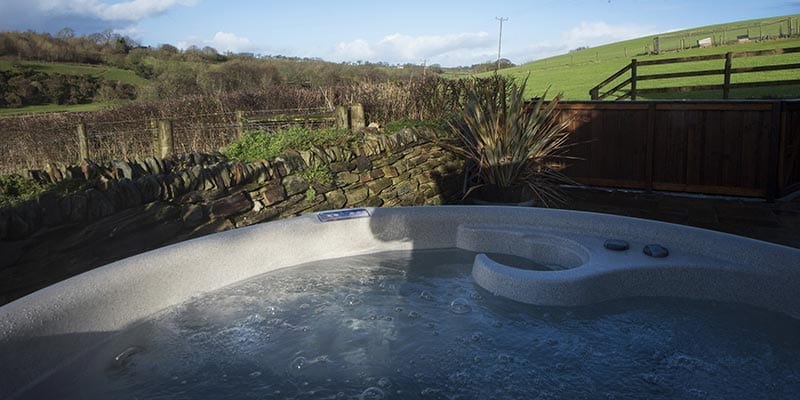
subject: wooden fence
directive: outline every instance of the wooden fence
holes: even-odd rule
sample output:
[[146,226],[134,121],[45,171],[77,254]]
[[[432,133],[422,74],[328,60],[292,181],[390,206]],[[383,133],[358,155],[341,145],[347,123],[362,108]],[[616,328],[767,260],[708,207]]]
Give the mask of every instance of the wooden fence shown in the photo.
[[[196,136],[200,135],[205,137],[204,142],[209,142],[217,146],[226,145],[237,137],[241,137],[246,131],[259,129],[270,131],[295,126],[310,128],[338,127],[357,130],[365,127],[364,109],[360,103],[348,107],[339,106],[332,110],[326,109],[308,109],[243,111],[207,116],[187,116],[171,119],[125,121],[125,132],[118,133],[107,123],[98,126],[82,123],[75,126],[74,140],[65,141],[61,140],[67,154],[77,154],[60,162],[71,162],[89,159],[96,161],[107,161],[131,156],[140,157],[153,155],[162,157],[188,149],[197,150],[210,150],[200,148],[187,137],[187,130]],[[115,145],[121,141],[132,150],[121,152]],[[134,131],[136,135],[123,135]],[[215,140],[209,139],[218,136]]]
[[571,155],[582,158],[566,170],[566,174],[582,184],[626,188],[756,197],[772,199],[797,189],[800,182],[800,101],[658,101],[654,102],[564,102],[560,104],[561,115],[574,117],[572,141],[579,144],[571,150]]
[[[778,49],[720,54],[703,56],[687,57],[642,61],[633,58],[630,63],[590,90],[591,100],[603,100],[614,97],[618,100],[637,100],[638,95],[645,95],[669,93],[681,93],[697,91],[722,90],[724,99],[729,99],[731,89],[791,85],[800,85],[800,79],[795,79],[731,83],[732,74],[737,74],[800,69],[800,63],[794,63],[734,68],[733,59],[739,58],[765,56],[796,53],[800,52],[800,47]],[[642,75],[640,68],[650,66],[695,62],[724,60],[724,67],[717,69],[692,70],[679,72]],[[722,75],[721,84],[650,88],[644,89],[638,87],[638,82],[714,75]],[[628,73],[630,77],[612,87],[606,88]]]

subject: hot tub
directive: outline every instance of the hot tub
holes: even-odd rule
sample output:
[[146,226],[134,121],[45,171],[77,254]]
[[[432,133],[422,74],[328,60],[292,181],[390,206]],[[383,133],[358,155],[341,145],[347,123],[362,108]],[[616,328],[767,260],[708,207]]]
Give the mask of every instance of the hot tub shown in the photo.
[[[520,207],[454,206],[339,210],[258,225],[188,241],[116,262],[48,287],[0,308],[0,398],[67,398],[142,397],[168,394],[170,398],[197,398],[187,387],[200,387],[213,398],[234,393],[208,391],[237,375],[263,383],[246,387],[238,396],[325,398],[487,397],[535,397],[535,387],[557,397],[580,397],[579,386],[590,396],[637,396],[649,386],[668,391],[643,394],[653,398],[721,391],[715,378],[725,366],[707,367],[712,363],[684,348],[650,349],[657,370],[661,364],[683,372],[669,378],[669,371],[635,377],[643,388],[616,391],[603,381],[624,381],[625,374],[599,377],[579,366],[592,357],[623,365],[631,356],[618,357],[600,348],[606,339],[622,340],[620,348],[636,348],[637,342],[675,342],[677,326],[693,331],[711,314],[747,315],[770,327],[749,326],[733,343],[746,353],[714,357],[745,369],[764,345],[781,354],[760,363],[762,370],[781,369],[780,376],[763,375],[780,387],[769,393],[779,399],[800,389],[800,335],[800,250],[717,232],[652,221],[593,213]],[[467,353],[437,356],[429,351],[406,360],[415,345],[445,346],[431,338],[444,336],[460,343]],[[632,321],[618,313],[640,304],[646,309],[693,310],[691,318],[657,314]],[[675,392],[669,381],[707,369],[711,387],[698,382],[696,392]],[[180,366],[200,356],[202,367],[157,372],[164,359],[147,359],[154,354],[170,354]],[[364,257],[377,265],[340,281],[336,267]],[[222,342],[231,359],[202,358],[193,339],[212,347]],[[184,331],[185,325],[204,325],[226,313],[231,319],[197,337]],[[301,339],[297,349],[264,347],[279,335]],[[478,368],[499,385],[490,389],[475,379]],[[533,359],[546,353],[554,365],[543,372]],[[255,278],[284,283],[283,291],[252,283]],[[626,321],[609,329],[607,338],[596,333],[609,319]],[[286,278],[281,274],[299,265],[309,265],[298,278]],[[738,322],[726,320],[715,326],[721,331],[737,330]],[[141,392],[130,385],[154,386],[165,392]],[[522,350],[505,343],[532,340]],[[571,321],[579,321],[584,333],[576,336]],[[219,364],[236,365],[230,372],[216,371]],[[99,381],[99,386],[112,382],[113,390],[89,388]],[[435,275],[426,275],[433,265],[446,265]],[[302,300],[306,291],[326,300]],[[151,340],[152,332],[160,332],[170,340]],[[242,292],[241,285],[257,285],[254,293]],[[166,379],[163,387],[152,383],[155,375]],[[504,386],[506,379],[530,386]],[[342,329],[318,333],[341,322]],[[651,303],[669,297],[679,303]],[[193,313],[192,322],[174,316]],[[710,348],[716,333],[705,333]],[[594,336],[596,341],[582,342],[582,336]],[[246,298],[240,303],[229,303],[236,296]],[[776,332],[762,337],[760,328]],[[327,320],[330,309],[340,317]],[[526,357],[524,349],[538,349]],[[391,364],[402,359],[404,367]]]

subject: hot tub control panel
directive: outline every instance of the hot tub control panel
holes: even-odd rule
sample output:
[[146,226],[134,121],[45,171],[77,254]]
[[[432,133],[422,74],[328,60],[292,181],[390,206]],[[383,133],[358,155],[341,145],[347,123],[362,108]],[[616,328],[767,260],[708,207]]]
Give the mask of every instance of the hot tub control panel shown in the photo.
[[351,209],[341,210],[322,212],[316,215],[320,222],[328,222],[351,219],[358,218],[363,218],[371,216],[367,209],[359,208],[357,209]]

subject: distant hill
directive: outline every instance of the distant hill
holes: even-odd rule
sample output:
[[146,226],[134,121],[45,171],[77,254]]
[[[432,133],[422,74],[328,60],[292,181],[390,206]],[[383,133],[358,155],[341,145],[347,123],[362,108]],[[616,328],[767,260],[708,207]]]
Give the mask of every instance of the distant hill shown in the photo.
[[[562,91],[566,99],[581,100],[589,99],[590,89],[629,63],[631,59],[646,60],[758,50],[800,46],[800,33],[797,26],[800,15],[789,15],[779,17],[735,22],[660,34],[589,48],[585,48],[560,55],[501,70],[500,74],[521,77],[529,76],[528,93],[530,97],[540,96],[547,87],[551,87],[549,95]],[[770,90],[751,90],[739,93],[740,97],[800,97],[800,87],[784,87]],[[781,63],[800,63],[800,53],[789,55],[757,58],[759,63]],[[698,47],[698,41],[710,37],[716,46],[705,48]],[[772,73],[775,77],[769,79],[779,79],[787,74],[797,75],[797,70],[780,73]],[[710,77],[704,80],[695,78],[691,84],[702,84],[719,78]],[[654,44],[657,40],[660,53],[654,53]],[[739,37],[749,37],[748,41],[739,44]],[[709,68],[723,68],[718,64]],[[694,96],[705,96],[701,93]],[[485,76],[491,73],[477,75]]]
[[110,31],[84,36],[75,36],[71,30],[66,29],[55,35],[32,32],[0,31],[0,116],[20,113],[91,110],[135,100],[159,100],[196,95],[216,95],[223,92],[264,90],[277,86],[292,88],[327,87],[365,82],[406,81],[413,78],[441,73],[441,67],[437,65],[426,66],[409,64],[394,66],[383,63],[335,63],[313,58],[301,58],[266,55],[221,53],[210,47],[199,48],[192,46],[183,50],[167,44],[156,47],[141,46],[133,40]]

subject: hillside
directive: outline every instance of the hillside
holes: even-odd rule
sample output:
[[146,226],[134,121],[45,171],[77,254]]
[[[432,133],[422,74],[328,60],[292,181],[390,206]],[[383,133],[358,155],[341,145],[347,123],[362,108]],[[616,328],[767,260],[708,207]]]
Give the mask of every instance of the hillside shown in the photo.
[[[500,74],[521,77],[529,76],[528,95],[532,97],[539,96],[549,86],[552,94],[556,91],[563,92],[566,99],[588,100],[590,89],[629,63],[633,57],[639,61],[748,51],[800,46],[800,39],[796,27],[792,28],[792,37],[779,37],[788,35],[788,20],[792,20],[796,26],[799,15],[788,16],[738,22],[697,28],[634,39],[591,48],[583,49],[501,70]],[[800,87],[789,86],[776,89],[739,91],[738,97],[800,97]],[[789,55],[762,57],[739,61],[738,66],[796,63],[800,62],[800,53]],[[767,75],[737,77],[741,82],[751,80],[796,79],[797,70],[771,72]],[[707,77],[670,81],[669,85],[719,83],[720,77]],[[707,48],[696,48],[697,40],[713,36],[715,43],[723,42],[726,44]],[[691,68],[722,68],[722,62],[688,63]],[[685,63],[650,70],[646,73],[659,73],[674,72],[674,68],[687,68]],[[752,41],[745,43],[736,43],[737,36],[749,34]],[[659,38],[661,54],[652,54],[655,37]],[[692,96],[720,98],[718,93],[696,93]],[[485,76],[491,73],[477,75]]]
[[[237,91],[264,92],[282,86],[290,88],[325,88],[364,82],[406,81],[426,74],[465,78],[464,71],[486,69],[489,64],[469,68],[443,69],[436,65],[426,67],[408,64],[400,68],[383,63],[337,64],[314,58],[291,58],[279,56],[256,57],[251,54],[221,54],[211,47],[180,50],[173,46],[144,47],[125,37],[114,34],[76,37],[29,32],[0,32],[0,116],[22,113],[95,110],[132,101],[154,101],[195,95],[208,96]],[[648,60],[800,46],[799,14],[703,27],[639,38],[592,48],[578,49],[570,53],[500,70],[501,74],[516,77],[529,76],[528,97],[539,96],[550,86],[550,93],[563,92],[566,99],[587,100],[591,88],[629,63],[631,59]],[[733,92],[733,98],[800,97],[800,85],[776,88],[739,90]],[[736,60],[736,67],[776,64],[800,63],[800,52],[788,55]],[[733,81],[796,79],[798,69],[764,74],[739,74]],[[664,86],[710,84],[719,84],[719,75],[658,83]],[[686,64],[655,67],[644,74],[685,71]],[[718,69],[722,67],[719,61],[691,64],[691,68]],[[677,97],[720,98],[720,93],[677,94]],[[718,46],[697,49],[697,41],[708,37]],[[736,43],[740,36],[750,37],[749,43]],[[649,81],[642,84],[641,89],[653,84]],[[654,54],[657,38],[659,54]],[[486,76],[494,72],[487,72],[476,76]]]
[[230,53],[221,54],[211,47],[197,48],[193,46],[183,50],[167,44],[156,47],[141,46],[131,39],[111,32],[81,36],[27,32],[0,31],[0,116],[22,113],[64,111],[92,110],[131,101],[153,101],[196,95],[213,96],[223,92],[248,91],[268,91],[277,86],[296,88],[330,87],[365,82],[404,81],[427,74],[437,74],[442,70],[438,65],[424,66],[406,64],[401,68],[383,63],[334,63],[314,58],[300,58],[277,56],[257,56],[247,53],[234,54]]

